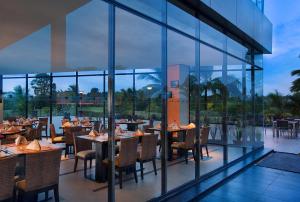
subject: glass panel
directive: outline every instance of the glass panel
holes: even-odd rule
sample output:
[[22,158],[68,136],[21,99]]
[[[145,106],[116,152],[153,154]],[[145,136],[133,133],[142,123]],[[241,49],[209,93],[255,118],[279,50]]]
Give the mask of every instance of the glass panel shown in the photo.
[[204,41],[204,42],[208,43],[213,46],[225,51],[226,51],[226,36],[220,32],[216,30],[207,24],[203,22],[200,21],[200,40]]
[[[28,116],[31,117],[49,117],[50,111],[50,99],[51,83],[51,79],[50,75],[42,73],[40,74],[35,74],[36,78],[29,78],[28,81],[28,96],[29,94],[28,101]],[[54,85],[53,84],[52,89],[55,93],[56,90],[56,86]]]
[[[123,10],[116,8],[116,39],[115,56],[116,70],[115,83],[115,107],[117,127],[116,134],[120,128],[129,134],[133,134],[138,128],[144,132],[153,133],[153,130],[147,130],[155,125],[160,123],[159,117],[153,116],[153,114],[161,114],[161,100],[159,101],[161,90],[161,79],[160,75],[155,74],[155,79],[152,74],[146,73],[142,76],[141,72],[158,69],[159,71],[161,67],[161,27]],[[153,151],[154,155],[150,155],[149,162],[143,162],[143,168],[138,162],[137,167],[138,170],[142,169],[144,174],[144,179],[141,184],[139,180],[138,187],[132,178],[132,172],[128,173],[128,180],[123,179],[123,189],[116,188],[116,201],[124,201],[124,198],[134,197],[138,201],[146,201],[152,198],[160,195],[161,191],[161,172],[160,174],[161,162],[157,157],[159,156],[159,150],[156,144],[143,143],[143,137],[141,137],[141,149],[147,149]],[[149,96],[151,96],[150,117],[153,117],[153,122],[148,120],[149,112]],[[157,177],[155,174],[152,159],[156,163],[157,169]],[[120,143],[121,147],[120,153],[127,152],[122,146],[122,142]],[[140,69],[139,74],[134,76],[134,70]],[[139,1],[139,6],[145,2],[149,3],[153,1]],[[152,87],[151,92],[148,92],[148,87]],[[140,172],[138,172],[138,177],[140,181]],[[129,116],[136,112],[135,116]],[[127,73],[121,76],[120,73]],[[146,103],[142,102],[146,99]],[[155,113],[151,114],[155,109]],[[159,132],[155,132],[159,136]],[[131,2],[138,2],[138,1],[130,1]]]
[[161,79],[159,74],[140,74],[135,76],[135,114],[138,118],[145,120],[150,120],[151,117],[160,120],[161,116],[161,97],[159,91],[160,93],[161,85]]
[[[161,28],[157,25],[149,22],[141,18],[137,18],[137,17],[122,10],[118,10],[116,14],[116,19],[120,21],[120,22],[116,27],[116,70],[133,69],[160,69],[161,53],[161,43],[160,39],[161,35]],[[146,54],[141,50],[147,50],[147,54]]]
[[166,2],[165,0],[153,0],[149,1],[133,0],[116,0],[119,2],[140,12],[151,17],[156,19],[157,20],[162,21],[163,15],[164,10]]
[[[222,166],[223,166],[223,157],[224,153],[223,148],[223,143],[224,138],[223,125],[224,120],[223,113],[225,109],[225,105],[226,99],[224,92],[225,87],[224,78],[226,75],[226,65],[222,63],[224,63],[223,53],[222,53],[200,43],[200,91],[201,95],[200,100],[200,119],[204,127],[205,126],[209,126],[209,131],[208,142],[204,141],[202,142],[203,146],[201,150],[203,150],[203,156],[200,162],[200,175],[206,174]],[[202,136],[207,138],[207,134],[203,132]],[[209,156],[207,155],[206,148],[208,152]]]
[[108,5],[102,1],[97,0],[93,0],[76,10],[67,15],[66,20],[67,25],[66,30],[66,65],[68,70],[93,70],[91,71],[99,70],[103,70],[107,69],[108,57]]
[[264,127],[263,129],[264,122],[263,103],[263,70],[255,70],[255,141],[254,146],[255,148],[263,146],[264,136]]
[[243,60],[247,59],[247,57],[248,49],[237,42],[233,40],[228,37],[227,38],[227,52],[230,53]]
[[243,75],[245,70],[245,64],[241,61],[227,55],[227,86],[226,84],[227,90],[227,117],[228,115],[227,124],[228,122],[227,129],[227,133],[228,155],[228,162],[235,160],[243,155],[243,150],[242,148],[244,144],[243,139],[245,131],[244,128],[244,113],[245,115],[244,106],[244,96],[243,87],[245,84],[243,79]]
[[78,110],[78,116],[81,117],[89,117],[94,120],[98,120],[103,118],[104,112],[103,114],[104,100],[105,98],[103,90],[103,76],[85,76],[83,77],[79,77],[78,80],[79,97]]
[[3,79],[3,93],[4,113],[3,118],[6,119],[10,117],[25,116],[26,114],[26,80],[27,79],[24,78],[20,79]]
[[198,38],[199,29],[200,23],[199,25],[199,20],[184,11],[173,4],[171,3],[167,3],[168,15],[167,21],[169,25],[174,27],[190,35]]
[[52,121],[56,128],[58,129],[61,125],[61,121],[63,117],[67,118],[71,118],[76,115],[76,109],[77,91],[76,86],[75,77],[55,77],[57,78],[53,78],[53,86],[54,84],[56,90],[53,93],[53,104],[54,102],[53,110]]
[[[195,179],[195,164],[192,153],[194,139],[195,137],[195,128],[176,132],[171,132],[171,129],[175,129],[190,124],[189,117],[190,86],[189,85],[191,77],[190,72],[195,65],[195,41],[178,34],[172,31],[168,30],[168,72],[167,70],[168,78],[167,84],[168,88],[168,112],[167,116],[168,120],[168,141],[170,141],[171,148],[168,148],[169,152],[168,161],[168,190],[173,189],[191,180]],[[187,145],[187,149],[184,147],[177,146],[176,145]]]

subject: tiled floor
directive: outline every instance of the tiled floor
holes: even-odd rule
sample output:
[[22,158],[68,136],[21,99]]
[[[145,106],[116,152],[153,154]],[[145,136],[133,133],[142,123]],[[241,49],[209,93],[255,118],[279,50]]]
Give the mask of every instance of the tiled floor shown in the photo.
[[[239,175],[205,197],[200,202],[220,202],[218,201],[227,202],[275,202],[293,202],[300,201],[300,174],[256,166],[252,166],[251,168]],[[299,154],[300,152],[300,138],[290,139],[286,137],[282,137],[278,138],[274,137],[271,129],[267,129],[264,140],[265,147],[274,149],[275,151]]]
[[249,169],[235,178],[211,193],[206,197],[200,200],[203,202],[220,202],[218,201],[227,202],[295,202],[300,201],[300,196],[299,192],[300,188],[300,174],[276,170],[257,166],[254,166]]

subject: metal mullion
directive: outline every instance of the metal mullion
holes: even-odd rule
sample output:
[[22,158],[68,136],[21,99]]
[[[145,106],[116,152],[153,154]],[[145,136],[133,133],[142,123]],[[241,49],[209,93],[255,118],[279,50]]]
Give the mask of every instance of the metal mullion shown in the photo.
[[[167,28],[164,26],[162,26],[161,35],[161,44],[162,42],[161,51],[162,55],[161,59],[162,71],[161,70],[162,78],[162,100],[161,131],[161,148],[162,146],[161,153],[161,194],[163,195],[167,193],[167,161],[168,153],[167,148],[168,150],[167,125],[168,122],[167,117],[168,110],[167,101],[167,70],[168,66],[167,57]],[[167,11],[166,4],[163,6],[165,6],[163,14],[163,18],[166,22],[167,18]]]
[[109,63],[108,70],[108,202],[115,202],[115,135],[115,110],[114,112],[115,104],[115,49],[115,5],[109,4],[109,35],[108,59]]
[[29,91],[28,87],[29,89],[28,81],[28,75],[27,73],[25,79],[26,77],[26,82],[25,86],[26,84],[25,91],[25,117],[28,118],[28,103],[29,95],[28,97]]

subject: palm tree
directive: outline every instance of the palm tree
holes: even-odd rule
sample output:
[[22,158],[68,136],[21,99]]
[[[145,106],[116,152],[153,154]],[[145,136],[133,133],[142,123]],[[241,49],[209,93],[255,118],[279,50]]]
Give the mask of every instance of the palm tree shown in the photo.
[[[292,85],[290,89],[291,92],[300,92],[300,78],[295,79],[292,83]],[[291,72],[291,76],[298,76],[299,78],[300,74],[300,69],[296,70],[295,70]]]

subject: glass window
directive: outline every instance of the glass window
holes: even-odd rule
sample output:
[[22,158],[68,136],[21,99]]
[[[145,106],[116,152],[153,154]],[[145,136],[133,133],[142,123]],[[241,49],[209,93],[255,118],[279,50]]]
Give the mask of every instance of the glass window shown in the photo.
[[72,71],[76,70],[81,71],[92,70],[90,71],[103,70],[107,69],[108,57],[108,4],[102,1],[97,0],[93,0],[85,4],[72,12],[66,16],[66,65],[68,70]]
[[104,109],[104,105],[105,101],[104,91],[103,76],[86,76],[82,77],[79,77],[78,80],[79,96],[78,111],[78,115],[81,117],[90,117],[95,120],[96,119],[97,121],[100,117],[102,120],[104,113],[103,114]]
[[[168,31],[168,68],[167,72],[168,76],[167,84],[168,92],[168,101],[167,99],[168,107],[167,115],[168,123],[168,128],[190,124],[189,110],[190,106],[189,104],[190,98],[190,79],[192,79],[190,72],[195,66],[195,41],[169,30]],[[168,189],[171,190],[191,180],[195,179],[195,165],[192,153],[186,150],[176,149],[168,148],[169,154],[168,158],[169,162],[167,174],[168,172]],[[169,132],[168,137],[168,141],[175,142],[173,141],[185,142],[187,137],[189,139],[190,132],[184,131],[179,132]],[[174,166],[172,161],[179,162]],[[186,158],[186,152],[190,155]],[[188,164],[185,163],[185,159],[187,159]],[[190,134],[195,135],[195,131]],[[176,174],[180,170],[180,174]],[[173,178],[175,174],[177,178]],[[196,137],[192,137],[193,140]]]
[[199,20],[184,11],[173,4],[168,2],[167,5],[168,13],[167,11],[168,15],[167,21],[169,25],[174,27],[180,30],[181,31],[185,32],[190,35],[198,38],[199,29],[200,23],[199,25]]
[[13,78],[15,79],[3,79],[3,101],[4,105],[3,107],[4,111],[4,115],[3,116],[5,120],[9,117],[26,116],[26,79],[24,78],[17,79]]
[[[144,130],[152,124],[152,127],[160,123],[160,119],[154,115],[161,113],[161,101],[158,103],[158,97],[161,93],[161,77],[156,74],[152,78],[153,72],[142,74],[146,76],[140,76],[142,72],[150,70],[161,70],[161,36],[162,28],[158,25],[136,16],[116,7],[116,30],[115,57],[116,69],[115,84],[115,104],[116,122],[120,123],[118,118],[127,119],[140,119],[144,124],[135,125],[117,124],[123,129],[134,131],[138,128]],[[137,201],[146,201],[152,198],[160,195],[161,191],[160,169],[161,164],[159,159],[155,158],[155,162],[157,166],[157,177],[154,172],[154,168],[152,163],[143,163],[143,168],[138,166],[137,169],[143,169],[145,174],[143,183],[139,184],[140,186],[136,187],[134,181],[129,183],[134,183],[134,196]],[[121,189],[116,189],[116,201],[124,201],[124,197],[128,197],[128,193],[131,193],[132,187],[126,185]],[[148,120],[149,106],[149,93],[151,97],[150,112],[153,119],[153,124]],[[138,2],[138,5],[148,4],[152,4],[152,1],[121,1],[124,2]],[[139,70],[139,74],[134,76],[134,70]],[[151,92],[148,91],[148,87],[152,87]],[[120,70],[127,72],[122,75]],[[147,103],[142,103],[145,99]],[[158,150],[156,156],[159,156]]]
[[[33,78],[29,78],[28,81],[28,116],[31,117],[48,117],[50,113],[50,107],[51,101],[50,97],[51,85],[51,78],[49,74],[40,73],[35,75],[37,77]],[[56,90],[56,86],[54,85],[53,84],[52,89],[55,93]]]
[[153,0],[149,1],[133,0],[116,0],[119,2],[140,12],[151,17],[156,19],[157,20],[162,21],[163,15],[163,14],[165,11],[165,7],[166,1],[164,0]]
[[222,50],[226,51],[226,36],[220,32],[213,28],[207,24],[203,22],[200,21],[200,40],[201,40],[209,44]]
[[[200,119],[203,126],[208,126],[209,128],[208,144],[206,145],[209,153],[209,158],[206,152],[206,147],[202,148],[203,152],[203,156],[200,163],[203,166],[200,166],[200,175],[204,175],[222,166],[224,161],[224,147],[223,116],[225,109],[226,96],[225,91],[225,84],[224,79],[226,76],[226,64],[224,64],[224,54],[203,44],[200,44],[200,94],[201,92],[200,101]],[[202,134],[207,136],[207,131]]]
[[55,86],[55,90],[53,93],[53,113],[52,117],[53,123],[58,129],[60,125],[61,127],[61,121],[63,117],[69,118],[76,115],[77,92],[76,86],[75,77],[54,77],[53,80],[53,85]]

